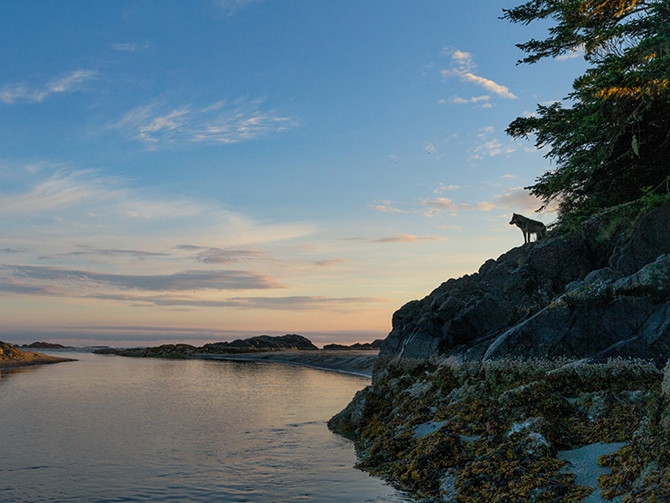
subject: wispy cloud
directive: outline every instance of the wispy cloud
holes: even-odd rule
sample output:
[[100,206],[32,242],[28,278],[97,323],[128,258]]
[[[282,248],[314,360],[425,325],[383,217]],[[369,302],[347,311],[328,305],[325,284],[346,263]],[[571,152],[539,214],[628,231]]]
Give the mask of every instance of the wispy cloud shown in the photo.
[[345,263],[350,262],[346,259],[325,259],[321,260],[316,260],[312,261],[312,264],[319,267],[331,267],[339,265]]
[[8,278],[0,278],[0,296],[2,293],[15,294],[38,295],[46,295],[48,296],[57,294],[57,292],[48,286],[30,285]]
[[444,183],[440,182],[438,186],[434,191],[435,194],[447,191],[453,191],[459,189],[460,187],[461,186],[452,184],[448,185],[445,185]]
[[408,213],[408,211],[393,207],[386,204],[378,204],[374,205],[370,204],[372,205],[368,205],[368,207],[374,210],[383,212],[388,213]]
[[428,199],[420,202],[421,204],[429,207],[428,211],[424,211],[424,215],[430,217],[434,217],[445,211],[448,211],[453,214],[456,214],[458,210],[466,210],[489,211],[497,207],[493,204],[485,201],[474,203],[456,203],[452,200],[444,197],[438,197],[440,198]]
[[39,260],[51,260],[59,258],[85,257],[89,256],[96,257],[126,257],[141,260],[158,257],[165,257],[170,255],[165,252],[159,252],[143,250],[117,249],[102,249],[85,245],[77,245],[78,250],[74,251],[40,256]]
[[454,96],[448,100],[443,99],[439,100],[439,103],[466,104],[473,104],[477,105],[482,108],[492,108],[493,106],[489,101],[492,97],[488,95],[483,95],[467,98],[463,98],[459,96]]
[[[450,198],[444,197],[434,197],[421,200],[417,202],[404,204],[412,204],[415,209],[410,210],[400,210],[386,209],[386,206],[382,206],[383,209],[370,205],[374,209],[390,212],[402,211],[404,213],[420,213],[428,217],[432,218],[447,212],[452,215],[457,215],[459,211],[463,210],[470,211],[490,211],[496,208],[497,205],[487,201],[483,201],[472,203],[457,202]],[[428,237],[422,238],[411,235],[402,235],[380,238],[374,242],[410,242],[436,240],[441,238]],[[438,187],[434,190],[434,194],[438,194],[447,191],[454,191],[461,187],[457,185],[450,185],[446,186],[441,182]],[[417,205],[421,209],[416,209]]]
[[431,236],[419,236],[408,234],[403,234],[399,235],[395,235],[382,237],[374,241],[380,243],[411,243],[431,241],[442,241],[446,238]]
[[56,94],[70,92],[74,92],[80,89],[82,83],[97,77],[98,73],[92,70],[80,69],[69,74],[52,80],[41,86],[35,86],[24,82],[7,84],[0,90],[0,100],[6,104],[33,103],[38,103],[42,102],[50,96]]
[[138,296],[107,294],[101,294],[87,297],[102,300],[108,300],[138,304],[146,304],[167,307],[196,307],[231,308],[255,310],[270,310],[289,311],[319,309],[346,311],[359,310],[363,305],[382,302],[390,302],[389,299],[370,297],[342,297],[310,296],[260,297],[239,297],[224,299],[205,299],[189,296],[168,295]]
[[464,203],[460,205],[461,208],[467,210],[486,211],[490,211],[496,208],[495,204],[486,201],[483,201],[472,204]]
[[190,245],[180,245],[175,248],[182,250],[192,251],[196,252],[194,256],[197,261],[207,264],[221,264],[237,262],[249,260],[268,259],[269,255],[265,252],[253,249],[225,249],[213,247],[205,247]]
[[458,208],[458,206],[452,199],[441,197],[437,198],[422,200],[420,204],[428,206],[435,209],[443,210],[447,209],[454,210]]
[[474,148],[473,154],[473,158],[478,159],[485,157],[493,157],[502,154],[508,154],[516,151],[516,147],[512,143],[504,144],[496,139],[485,142],[485,143]]
[[130,218],[152,219],[159,216],[163,218],[192,216],[206,210],[202,204],[184,199],[176,200],[150,199],[134,190],[123,186],[123,180],[117,177],[104,176],[95,170],[58,169],[53,173],[42,175],[37,173],[37,181],[24,191],[5,195],[0,194],[0,215],[23,216],[51,215],[55,217],[54,211],[85,207],[89,208],[88,216],[95,216],[95,212],[104,207],[106,216],[114,215]]
[[[456,49],[445,49],[442,53],[450,57],[451,61],[451,66],[447,69],[441,70],[441,74],[445,79],[455,77],[463,82],[475,84],[498,96],[509,99],[515,99],[516,97],[506,86],[499,84],[492,80],[473,73],[477,67],[473,60],[472,54],[467,52]],[[475,102],[482,100],[484,98],[478,97]],[[463,102],[468,102],[468,99]]]
[[269,277],[246,271],[230,270],[200,271],[186,271],[169,274],[139,275],[113,274],[74,269],[69,269],[47,266],[7,265],[1,265],[0,270],[8,277],[17,280],[55,282],[62,284],[66,282],[89,287],[112,287],[122,289],[153,291],[186,291],[210,289],[215,290],[240,290],[282,288],[284,287]]
[[280,133],[295,127],[296,123],[291,117],[279,114],[273,110],[262,109],[264,100],[244,100],[240,99],[231,103],[220,101],[205,106],[185,105],[170,107],[156,103],[132,109],[108,128],[123,131],[134,139],[155,147],[161,145],[193,143],[237,143],[263,137],[273,133]]
[[[15,248],[30,249],[47,248],[49,256],[71,252],[75,242],[91,247],[74,251],[103,254],[112,257],[110,250],[116,250],[117,256],[122,256],[119,250],[145,250],[146,243],[151,242],[150,252],[168,252],[182,242],[201,247],[189,254],[204,263],[216,264],[216,248],[224,249],[247,250],[258,244],[304,236],[314,231],[316,226],[307,222],[285,223],[260,223],[241,213],[225,208],[218,202],[158,193],[152,189],[132,187],[131,181],[124,178],[105,175],[99,171],[57,167],[53,169],[45,168],[33,172],[16,168],[11,190],[0,191],[0,218],[3,218],[6,243]],[[218,254],[219,263],[224,263],[224,254]],[[180,229],[176,236],[174,229]]]

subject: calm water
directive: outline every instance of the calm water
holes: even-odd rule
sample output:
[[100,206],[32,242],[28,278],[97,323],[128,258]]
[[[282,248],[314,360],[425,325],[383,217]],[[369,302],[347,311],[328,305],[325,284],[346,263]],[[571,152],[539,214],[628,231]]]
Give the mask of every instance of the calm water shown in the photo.
[[394,502],[407,501],[380,481],[352,468],[355,458],[352,443],[328,432],[325,421],[345,406],[357,391],[369,383],[365,378],[280,364],[138,359],[76,353],[80,361],[0,372],[0,502],[116,502],[139,501],[301,502]]

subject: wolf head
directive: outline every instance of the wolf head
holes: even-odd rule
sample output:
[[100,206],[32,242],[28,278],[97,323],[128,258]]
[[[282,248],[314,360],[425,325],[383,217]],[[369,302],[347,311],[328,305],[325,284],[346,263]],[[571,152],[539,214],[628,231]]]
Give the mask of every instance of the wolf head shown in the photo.
[[519,216],[521,216],[513,212],[513,215],[511,221],[508,223],[511,225],[513,225],[520,221]]

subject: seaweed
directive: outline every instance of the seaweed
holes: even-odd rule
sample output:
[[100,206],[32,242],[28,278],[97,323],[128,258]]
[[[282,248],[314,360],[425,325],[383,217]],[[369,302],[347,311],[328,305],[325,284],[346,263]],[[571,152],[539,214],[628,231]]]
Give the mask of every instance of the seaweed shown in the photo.
[[587,497],[594,488],[579,485],[556,452],[598,442],[625,442],[624,447],[599,462],[611,471],[599,479],[601,495],[607,499],[621,495],[624,502],[670,501],[670,371],[661,372],[651,363],[639,360],[612,359],[605,363],[566,360],[514,359],[478,362],[447,359],[440,360],[385,360],[378,364],[372,386],[367,389],[355,440],[360,468],[386,480],[416,497],[435,501],[482,502],[578,502]]

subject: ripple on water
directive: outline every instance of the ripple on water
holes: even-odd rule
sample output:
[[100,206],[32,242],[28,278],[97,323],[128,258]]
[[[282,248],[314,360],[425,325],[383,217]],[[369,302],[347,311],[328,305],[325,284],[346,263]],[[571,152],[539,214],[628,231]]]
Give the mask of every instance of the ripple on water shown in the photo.
[[350,442],[329,432],[324,422],[348,403],[356,391],[370,383],[366,378],[281,364],[135,359],[78,353],[79,361],[35,368],[28,372],[4,373],[0,385],[2,443],[0,447],[0,502],[147,502],[152,501],[285,503],[300,501],[324,503],[388,503],[408,501],[386,485],[353,468],[356,459]]

